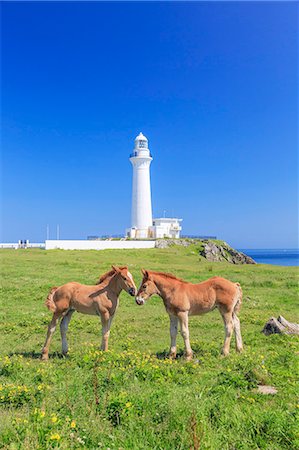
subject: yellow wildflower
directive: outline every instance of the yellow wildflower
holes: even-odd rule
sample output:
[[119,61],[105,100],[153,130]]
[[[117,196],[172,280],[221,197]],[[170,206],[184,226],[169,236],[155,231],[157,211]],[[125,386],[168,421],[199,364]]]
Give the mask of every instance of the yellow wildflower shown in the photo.
[[72,428],[76,428],[76,424],[75,420],[72,420],[70,426]]
[[50,436],[51,441],[52,440],[56,440],[59,441],[61,438],[59,434],[57,433],[53,434]]
[[54,416],[53,415],[51,419],[52,423],[56,423],[58,419],[57,418],[55,415]]

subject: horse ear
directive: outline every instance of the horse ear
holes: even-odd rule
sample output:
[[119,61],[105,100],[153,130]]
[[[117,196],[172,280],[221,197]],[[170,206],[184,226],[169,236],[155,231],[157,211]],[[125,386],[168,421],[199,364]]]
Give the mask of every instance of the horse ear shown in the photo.
[[121,270],[117,267],[112,265],[112,269],[117,273],[121,272],[119,271]]
[[143,269],[141,269],[142,274],[147,278],[149,278],[149,275],[147,270]]

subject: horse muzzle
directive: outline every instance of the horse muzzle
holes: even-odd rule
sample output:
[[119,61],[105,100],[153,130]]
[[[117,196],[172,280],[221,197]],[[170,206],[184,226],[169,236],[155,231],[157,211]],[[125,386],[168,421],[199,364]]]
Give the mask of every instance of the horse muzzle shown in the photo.
[[128,292],[131,296],[135,296],[135,289],[134,288],[130,288]]
[[146,302],[145,301],[142,297],[136,297],[136,300],[135,298],[137,305],[142,305]]

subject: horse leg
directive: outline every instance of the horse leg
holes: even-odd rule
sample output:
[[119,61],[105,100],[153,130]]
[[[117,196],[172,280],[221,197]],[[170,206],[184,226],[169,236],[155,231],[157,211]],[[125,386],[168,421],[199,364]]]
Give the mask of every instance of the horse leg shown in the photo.
[[181,334],[184,340],[186,357],[187,360],[191,360],[192,358],[193,353],[190,344],[189,336],[188,319],[188,314],[189,313],[185,312],[183,313],[179,313],[178,316],[180,323]]
[[236,343],[236,349],[239,353],[240,352],[243,350],[243,346],[241,332],[240,325],[240,321],[236,313],[233,313],[232,317],[234,328]]
[[60,329],[62,342],[62,351],[63,355],[66,355],[68,352],[68,346],[67,339],[66,335],[68,328],[72,315],[74,312],[74,310],[69,310],[66,314],[61,321],[60,325]]
[[113,317],[109,317],[109,316],[108,312],[107,314],[101,316],[102,328],[102,339],[101,350],[106,351],[108,350],[108,343],[110,332],[110,328]]
[[226,312],[221,314],[224,322],[225,330],[225,338],[223,347],[222,352],[223,355],[226,356],[229,354],[231,337],[232,335],[233,327],[232,312]]
[[169,315],[170,319],[170,333],[171,341],[169,357],[175,359],[176,357],[176,342],[178,327],[178,318],[177,316]]
[[44,360],[48,360],[48,355],[50,343],[53,335],[55,331],[58,320],[61,314],[62,313],[54,313],[51,321],[49,324],[47,334],[45,343],[42,350],[42,354],[41,359]]

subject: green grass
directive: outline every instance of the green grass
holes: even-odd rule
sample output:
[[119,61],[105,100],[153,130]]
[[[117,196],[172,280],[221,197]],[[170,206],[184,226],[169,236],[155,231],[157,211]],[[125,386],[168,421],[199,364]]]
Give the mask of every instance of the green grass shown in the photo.
[[[2,285],[0,333],[0,447],[8,449],[90,448],[117,449],[265,449],[274,450],[299,448],[296,389],[298,374],[298,337],[274,335],[267,337],[260,332],[264,324],[272,316],[282,315],[292,322],[299,322],[298,307],[298,268],[261,265],[236,266],[225,263],[209,263],[199,257],[195,246],[163,249],[139,250],[79,251],[1,250]],[[120,306],[111,329],[109,353],[104,354],[98,350],[101,330],[98,318],[75,314],[69,328],[70,357],[63,359],[60,355],[61,347],[59,329],[55,334],[51,346],[49,363],[42,363],[39,358],[51,314],[43,306],[49,287],[73,280],[92,285],[101,274],[109,269],[111,264],[128,265],[138,286],[141,280],[140,267],[170,272],[194,283],[218,275],[240,282],[244,293],[244,300],[240,316],[245,349],[243,354],[237,355],[232,344],[231,355],[225,359],[219,355],[223,340],[223,323],[217,311],[190,320],[191,341],[195,354],[193,362],[185,362],[182,357],[183,341],[178,336],[179,356],[173,363],[164,358],[169,346],[168,316],[159,297],[152,297],[144,307],[138,307],[126,293],[121,294]],[[271,384],[277,388],[278,394],[263,396],[255,391],[259,383]]]

